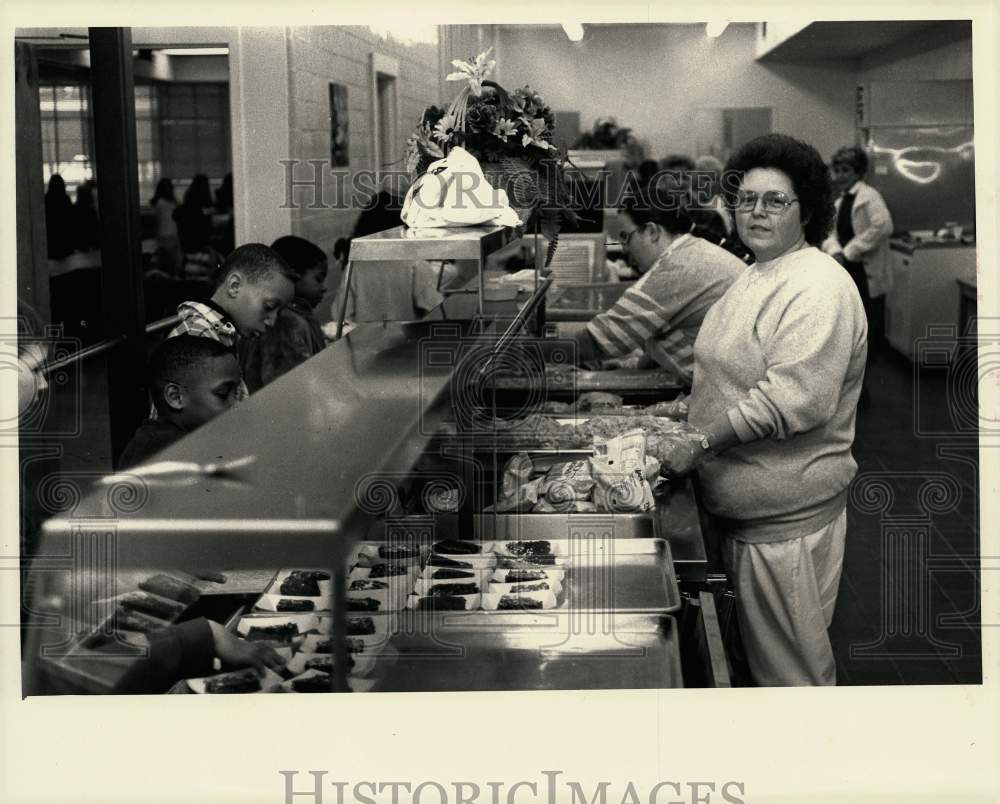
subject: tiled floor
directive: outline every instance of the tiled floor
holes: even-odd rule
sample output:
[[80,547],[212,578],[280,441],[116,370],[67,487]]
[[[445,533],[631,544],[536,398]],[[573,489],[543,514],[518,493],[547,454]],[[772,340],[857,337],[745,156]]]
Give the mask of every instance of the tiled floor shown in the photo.
[[[841,588],[831,632],[838,668],[838,682],[843,685],[980,683],[982,675],[978,601],[978,443],[954,425],[955,407],[949,407],[949,382],[945,372],[915,376],[913,366],[893,352],[875,359],[869,374],[870,405],[859,413],[854,453],[860,468],[848,514],[848,537]],[[859,499],[870,483],[880,483],[892,499],[884,511]],[[902,610],[898,618],[890,616],[897,606]],[[885,551],[899,560],[885,561]]]

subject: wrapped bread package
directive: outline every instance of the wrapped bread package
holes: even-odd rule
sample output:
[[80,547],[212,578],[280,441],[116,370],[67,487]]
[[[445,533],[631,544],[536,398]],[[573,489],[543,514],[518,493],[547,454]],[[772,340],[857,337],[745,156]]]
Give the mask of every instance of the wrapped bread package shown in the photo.
[[498,594],[486,593],[482,595],[482,608],[486,611],[544,610],[557,608],[558,602],[555,594],[550,590],[546,591],[530,592],[519,594]]
[[595,441],[595,454],[590,460],[595,484],[594,501],[599,511],[618,513],[642,512],[652,510],[655,504],[651,487],[646,477],[645,435],[641,429],[636,429],[610,439]]
[[540,492],[550,504],[556,505],[577,500],[587,500],[593,490],[595,483],[591,470],[589,460],[579,460],[554,465],[545,476]]
[[502,494],[505,499],[515,496],[519,488],[530,481],[534,472],[534,467],[530,456],[525,452],[520,452],[508,460],[504,468],[502,478]]
[[530,511],[538,501],[541,493],[541,489],[545,477],[540,477],[523,484],[518,487],[513,495],[497,501],[495,505],[485,510],[493,510],[497,513],[525,513]]
[[531,513],[593,513],[597,511],[595,502],[584,500],[571,500],[556,504],[552,503],[543,496],[531,510]]

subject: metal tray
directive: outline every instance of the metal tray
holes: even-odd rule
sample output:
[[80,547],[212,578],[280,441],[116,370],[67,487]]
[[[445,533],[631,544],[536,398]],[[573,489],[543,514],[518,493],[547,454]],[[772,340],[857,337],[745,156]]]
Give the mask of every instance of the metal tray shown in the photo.
[[397,633],[375,664],[373,691],[483,691],[585,689],[678,688],[683,686],[678,631],[674,617],[657,614],[608,614],[599,620],[579,618],[576,612],[559,611],[542,613],[513,613],[480,612],[433,619],[434,628]]

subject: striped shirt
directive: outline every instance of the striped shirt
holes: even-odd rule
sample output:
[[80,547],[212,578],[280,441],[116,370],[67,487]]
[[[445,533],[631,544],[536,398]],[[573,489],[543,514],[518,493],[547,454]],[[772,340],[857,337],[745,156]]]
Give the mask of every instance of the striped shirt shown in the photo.
[[609,310],[598,315],[588,323],[587,328],[604,355],[611,358],[624,356],[636,349],[642,349],[656,362],[673,373],[686,384],[690,386],[694,365],[694,343],[705,315],[709,309],[725,292],[746,267],[738,258],[706,240],[685,234],[673,241],[648,272],[629,288]]

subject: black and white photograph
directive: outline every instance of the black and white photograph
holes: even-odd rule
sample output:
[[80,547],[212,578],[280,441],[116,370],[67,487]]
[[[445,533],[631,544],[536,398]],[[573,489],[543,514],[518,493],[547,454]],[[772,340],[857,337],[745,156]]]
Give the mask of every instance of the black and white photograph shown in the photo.
[[[737,707],[775,701],[776,746],[799,746],[812,763],[837,711],[860,733],[872,728],[861,702],[969,695],[997,711],[989,649],[997,539],[987,531],[997,424],[996,207],[976,203],[995,188],[995,86],[994,21],[923,3],[923,18],[807,18],[748,8],[742,16],[658,22],[653,10],[622,21],[471,22],[418,12],[331,24],[318,15],[226,26],[162,20],[160,25],[9,26],[9,291],[3,326],[5,485],[3,645],[20,656],[3,705],[129,716],[118,701],[181,713],[210,730],[219,694],[284,694],[224,710],[261,713],[259,741],[285,740],[280,724],[311,710],[330,723],[374,706],[384,729],[398,706],[443,706],[448,738],[507,742],[531,722],[562,733],[559,711],[624,698],[601,740],[649,701],[649,716],[686,703],[674,740],[693,718],[717,769],[736,743],[716,731],[755,729]],[[470,770],[410,779],[404,801],[446,801],[788,801],[741,769],[699,783],[698,763],[617,772],[612,749],[599,791],[543,755],[512,789],[492,791]],[[323,801],[318,755],[293,767],[287,753],[234,788],[200,786],[204,800]],[[797,782],[829,801],[898,800],[919,781],[867,789],[862,767],[845,762],[845,772]],[[328,800],[389,801],[384,789],[329,757]],[[985,763],[998,738],[970,725],[968,755],[931,772],[928,790]],[[979,802],[1000,794],[996,777],[964,780],[941,800]],[[57,800],[38,776],[5,800]],[[131,801],[188,800],[179,789],[128,793]],[[912,718],[911,731],[935,731],[932,714]],[[86,785],[77,800],[112,800]]]

